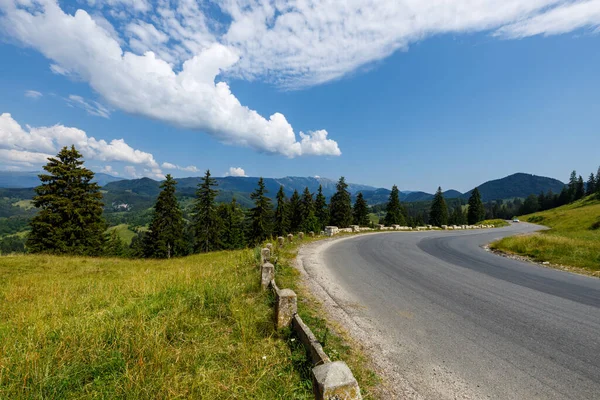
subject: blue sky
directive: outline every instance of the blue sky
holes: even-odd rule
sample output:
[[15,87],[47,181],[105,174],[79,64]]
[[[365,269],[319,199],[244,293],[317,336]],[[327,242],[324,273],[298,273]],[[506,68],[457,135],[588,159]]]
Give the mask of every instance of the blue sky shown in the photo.
[[487,180],[521,171],[566,180],[572,168],[586,177],[600,165],[599,96],[600,1],[518,0],[483,0],[475,4],[462,0],[446,2],[374,1],[368,9],[317,2],[319,6],[305,9],[293,1],[258,1],[252,6],[237,0],[226,6],[185,0],[171,7],[139,0],[101,0],[73,2],[34,1],[30,9],[17,6],[10,0],[0,0],[0,169],[35,170],[60,146],[76,142],[92,169],[124,177],[173,175],[181,177],[201,174],[207,167],[216,175],[345,177],[351,182],[432,192],[439,186],[465,191]]

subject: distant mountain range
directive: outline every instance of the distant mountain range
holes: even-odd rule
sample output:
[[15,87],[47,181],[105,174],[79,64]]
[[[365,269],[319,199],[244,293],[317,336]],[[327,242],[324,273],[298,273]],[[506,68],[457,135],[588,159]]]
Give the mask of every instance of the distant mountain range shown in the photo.
[[[537,194],[551,190],[558,194],[565,184],[555,179],[522,173],[517,173],[501,179],[486,182],[478,186],[483,201],[514,198],[524,198],[531,194]],[[106,174],[98,173],[95,180],[102,186],[105,204],[118,203],[136,204],[138,209],[151,207],[160,190],[160,182],[149,178],[123,180]],[[295,189],[301,193],[307,186],[312,193],[317,193],[319,185],[322,185],[324,195],[329,198],[335,193],[337,181],[325,178],[305,177],[286,177],[282,178],[263,178],[270,197],[274,198],[281,185],[289,198]],[[220,193],[217,201],[230,201],[233,196],[242,206],[251,206],[250,193],[256,188],[259,177],[220,177],[216,179]],[[22,172],[0,171],[0,188],[25,188],[37,186],[39,182],[37,176],[38,172]],[[369,204],[373,205],[387,202],[391,190],[366,185],[349,183],[348,188],[353,197],[360,191]],[[178,184],[177,189],[179,198],[193,197],[202,177],[177,178]],[[434,194],[418,191],[402,191],[399,198],[403,202],[415,202],[430,201]],[[464,193],[454,190],[447,190],[444,194],[445,198],[455,198],[468,199],[472,191]]]

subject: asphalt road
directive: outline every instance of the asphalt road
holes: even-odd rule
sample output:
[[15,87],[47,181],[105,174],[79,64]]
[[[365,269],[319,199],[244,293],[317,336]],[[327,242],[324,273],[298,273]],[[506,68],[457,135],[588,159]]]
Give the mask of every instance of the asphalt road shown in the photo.
[[600,279],[592,278],[547,268],[498,256],[484,250],[481,246],[501,237],[540,229],[534,225],[521,223],[506,228],[474,231],[447,231],[366,235],[332,243],[321,255],[326,267],[338,285],[351,294],[356,304],[346,306],[356,317],[369,321],[373,338],[380,337],[386,343],[384,356],[421,397],[427,399],[600,399]]

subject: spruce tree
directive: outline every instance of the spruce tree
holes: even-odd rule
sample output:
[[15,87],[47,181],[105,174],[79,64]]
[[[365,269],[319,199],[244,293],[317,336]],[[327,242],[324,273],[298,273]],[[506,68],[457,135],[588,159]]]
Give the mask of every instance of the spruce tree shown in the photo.
[[222,224],[222,228],[220,234],[220,242],[223,248],[229,250],[239,249],[244,247],[244,237],[243,233],[244,213],[237,203],[234,197],[230,204],[220,204],[217,209],[218,214]]
[[126,252],[124,243],[118,235],[116,229],[112,229],[108,237],[108,239],[105,243],[104,255],[109,256],[120,257],[124,256]]
[[156,258],[168,258],[185,255],[187,247],[184,238],[184,222],[181,210],[175,195],[176,187],[177,183],[170,174],[166,174],[166,180],[160,185],[161,191],[157,199],[154,210],[148,233],[144,237],[144,253],[145,257]]
[[289,211],[290,225],[289,232],[298,232],[302,223],[302,215],[301,204],[300,196],[297,190],[294,191],[290,199],[289,206]]
[[218,190],[214,189],[218,185],[215,179],[211,177],[210,170],[207,170],[202,180],[198,185],[196,193],[196,198],[193,207],[193,220],[195,236],[194,243],[194,252],[207,252],[217,250],[221,248],[220,239],[221,221],[217,211],[215,200],[218,194]]
[[458,205],[459,206],[455,207],[449,219],[449,224],[456,225],[462,225],[466,224],[467,220],[465,216],[465,214],[462,209],[462,206]]
[[249,241],[251,245],[257,245],[271,235],[271,200],[266,195],[268,192],[265,186],[263,178],[261,177],[258,182],[258,187],[250,196],[253,201],[254,201],[255,207],[251,209],[250,216],[251,221],[250,222]]
[[587,182],[586,193],[587,196],[594,194],[596,191],[596,179],[593,173],[591,173],[589,177]]
[[312,195],[307,186],[303,193],[300,204],[302,219],[302,223],[300,227],[301,231],[306,232],[311,232],[319,231],[320,227],[319,222],[315,214],[314,203]]
[[290,224],[289,212],[287,200],[282,186],[280,186],[279,190],[276,197],[277,203],[275,214],[274,234],[281,236],[285,235],[289,232]]
[[329,225],[329,214],[328,207],[326,202],[326,198],[323,194],[322,189],[322,185],[320,185],[317,194],[315,201],[315,214],[319,222],[319,226],[320,230],[324,230],[325,226]]
[[336,192],[332,197],[330,203],[330,224],[331,224],[340,228],[347,228],[352,222],[353,218],[352,211],[351,196],[347,189],[348,186],[345,181],[345,177],[341,177],[336,186]]
[[485,211],[478,188],[475,188],[472,192],[470,197],[468,203],[467,221],[469,225],[473,225],[483,220],[485,216]]
[[353,210],[353,221],[355,225],[364,226],[368,226],[370,221],[369,218],[369,210],[367,202],[364,197],[361,191],[357,195]]
[[434,197],[430,210],[429,224],[440,227],[448,224],[448,210],[443,194],[441,187],[439,187]]
[[581,175],[580,175],[577,180],[576,186],[575,189],[575,195],[574,200],[578,200],[584,197],[585,195],[585,188],[583,179]]
[[33,205],[40,210],[30,221],[31,231],[28,236],[27,245],[30,252],[43,252],[61,254],[100,255],[104,249],[106,225],[102,216],[103,209],[102,198],[99,185],[91,182],[95,173],[83,167],[82,155],[72,145],[71,148],[63,147],[55,158],[51,157],[43,168],[49,174],[40,174],[41,185],[35,188],[36,194],[33,198]]
[[395,225],[405,225],[405,218],[400,201],[399,196],[399,190],[397,186],[393,185],[386,208],[386,215],[384,219],[384,224],[388,226]]
[[570,176],[569,182],[568,185],[568,190],[569,198],[568,203],[569,203],[575,200],[577,189],[577,175],[575,170],[573,170]]

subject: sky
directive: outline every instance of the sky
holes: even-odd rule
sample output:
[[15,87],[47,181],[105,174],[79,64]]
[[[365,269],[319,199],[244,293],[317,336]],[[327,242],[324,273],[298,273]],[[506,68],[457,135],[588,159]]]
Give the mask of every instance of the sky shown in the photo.
[[402,190],[435,191],[437,187],[466,191],[484,182],[521,171],[566,180],[573,169],[586,178],[600,166],[600,0],[303,0],[152,1],[144,0],[0,0],[0,170],[37,170],[64,145],[76,144],[90,169],[124,178],[202,175],[207,168],[216,176],[319,176],[388,188],[395,184]]

